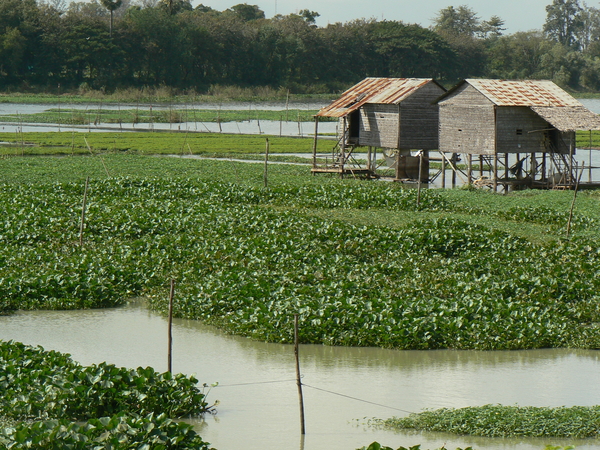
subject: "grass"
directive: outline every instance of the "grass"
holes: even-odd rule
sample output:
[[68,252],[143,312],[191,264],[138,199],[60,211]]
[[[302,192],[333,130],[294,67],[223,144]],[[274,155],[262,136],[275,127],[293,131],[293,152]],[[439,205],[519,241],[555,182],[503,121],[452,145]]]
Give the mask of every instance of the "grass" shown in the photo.
[[[62,131],[64,132],[26,133],[0,133],[0,142],[6,143],[0,149],[0,155],[15,156],[85,154],[104,152],[125,152],[137,154],[174,154],[214,156],[264,155],[266,147],[266,137],[256,135],[231,135],[215,133],[182,133],[168,132],[146,133],[125,133],[113,132],[83,133]],[[312,153],[313,140],[309,138],[300,138],[269,136],[270,153]]]

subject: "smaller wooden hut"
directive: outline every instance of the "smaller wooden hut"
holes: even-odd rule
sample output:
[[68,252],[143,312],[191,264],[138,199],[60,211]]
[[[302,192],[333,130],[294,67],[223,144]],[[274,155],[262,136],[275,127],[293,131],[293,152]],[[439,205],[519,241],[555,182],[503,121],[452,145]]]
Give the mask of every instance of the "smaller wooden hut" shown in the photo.
[[454,164],[458,155],[465,155],[468,167],[467,173],[463,173],[469,184],[475,181],[472,172],[474,157],[478,158],[480,170],[485,166],[490,168],[490,176],[480,176],[478,182],[492,186],[496,190],[499,184],[505,188],[520,186],[545,187],[570,187],[575,184],[577,171],[575,139],[577,130],[600,130],[600,118],[551,81],[543,80],[525,80],[521,81],[476,79],[465,79],[438,99],[440,124],[439,149],[444,161],[457,170]]
[[[394,154],[396,178],[427,179],[429,173],[427,152],[438,148],[438,106],[433,104],[446,90],[433,79],[407,78],[367,78],[343,93],[340,98],[318,112],[315,118],[315,144],[313,154],[313,173],[337,173],[341,176],[348,174],[372,176],[376,175],[377,149],[381,149],[389,155]],[[317,165],[317,139],[318,121],[320,117],[339,118],[339,124],[337,140],[324,165]],[[358,163],[354,157],[355,149],[359,147],[368,147],[366,167]],[[420,150],[419,156],[411,155],[412,150]]]

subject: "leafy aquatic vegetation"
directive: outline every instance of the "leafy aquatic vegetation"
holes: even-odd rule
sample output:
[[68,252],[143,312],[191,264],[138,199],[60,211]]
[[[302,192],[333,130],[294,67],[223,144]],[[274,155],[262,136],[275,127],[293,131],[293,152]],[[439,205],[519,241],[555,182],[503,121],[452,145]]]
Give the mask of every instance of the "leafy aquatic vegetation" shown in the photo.
[[174,421],[164,414],[156,415],[150,414],[146,416],[118,414],[112,416],[86,420],[82,424],[63,419],[37,421],[32,423],[22,423],[12,427],[0,429],[0,447],[15,450],[27,449],[48,450],[64,449],[79,450],[138,450],[143,449],[168,450],[209,450],[209,444],[203,441],[189,424]]
[[[0,143],[6,143],[0,146],[0,155],[19,156],[54,154],[91,154],[101,154],[109,152],[124,152],[142,154],[207,155],[264,155],[266,146],[266,137],[258,135],[231,135],[215,133],[206,133],[160,132],[154,133],[106,132],[82,133],[71,131],[56,132],[0,133]],[[301,138],[269,136],[270,153],[312,153],[313,142],[312,138]],[[322,143],[322,147],[333,147],[333,143]]]
[[27,346],[21,343],[0,341],[0,385],[3,393],[0,399],[0,414],[18,420],[43,418],[84,420],[122,413],[135,413],[140,415],[163,414],[173,418],[201,414],[209,409],[204,395],[197,386],[198,380],[181,374],[159,373],[151,368],[124,369],[105,363],[83,367],[72,360],[69,355],[36,347]]
[[[371,445],[358,450],[393,450],[393,448],[379,444],[378,442],[373,442]],[[404,447],[402,446],[394,450],[397,450],[421,450],[421,445],[414,445],[416,446]],[[465,450],[472,450],[470,446],[464,449]],[[446,450],[445,446],[437,450]],[[455,450],[461,450],[463,449],[458,448]]]
[[[570,240],[563,237],[571,195],[567,192],[506,196],[478,192],[425,190],[417,206],[416,191],[393,184],[309,177],[305,168],[272,167],[269,188],[263,188],[262,166],[108,154],[103,158],[11,158],[3,161],[0,172],[6,181],[0,188],[0,240],[4,249],[0,263],[0,310],[51,308],[83,308],[116,306],[132,296],[146,296],[154,310],[166,312],[169,280],[176,280],[175,315],[197,319],[235,333],[271,342],[292,342],[293,314],[300,314],[301,342],[408,349],[509,349],[555,347],[600,347],[599,298],[598,196],[593,194],[581,195]],[[83,247],[79,245],[79,223],[85,174],[91,174]]]
[[435,410],[412,414],[404,418],[378,419],[370,421],[373,426],[391,430],[412,429],[423,431],[434,431],[447,432],[464,435],[472,435],[492,437],[519,437],[598,438],[600,434],[600,406],[583,407],[581,406],[552,408],[491,405],[486,406]]
[[[133,109],[129,106],[119,109],[102,109],[102,105],[94,105],[87,110],[70,108],[68,106],[61,108],[52,108],[40,113],[24,114],[10,114],[0,115],[0,122],[17,123],[39,123],[73,125],[85,125],[92,124],[97,125],[109,123],[171,123],[194,122],[239,122],[252,120],[287,121],[312,122],[318,110],[308,110],[290,109],[286,111],[253,109],[245,110],[229,110],[182,108],[178,106],[169,108],[159,107],[154,109],[150,108],[137,108]],[[327,117],[322,120],[327,121]]]
[[19,449],[31,448],[42,449],[70,448],[75,449],[130,449],[149,448],[208,449],[208,445],[187,424],[174,422],[172,418],[201,414],[209,409],[203,393],[197,386],[197,379],[180,374],[160,373],[151,368],[127,369],[104,363],[90,366],[82,366],[72,360],[69,355],[11,341],[0,341],[0,419],[0,448]]

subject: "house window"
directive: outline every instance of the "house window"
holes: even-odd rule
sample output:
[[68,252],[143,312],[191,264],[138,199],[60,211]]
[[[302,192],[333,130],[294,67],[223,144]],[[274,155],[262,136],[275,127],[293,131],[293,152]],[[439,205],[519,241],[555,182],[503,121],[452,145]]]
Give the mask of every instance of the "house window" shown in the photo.
[[517,129],[516,131],[516,135],[523,135],[523,130],[521,129]]

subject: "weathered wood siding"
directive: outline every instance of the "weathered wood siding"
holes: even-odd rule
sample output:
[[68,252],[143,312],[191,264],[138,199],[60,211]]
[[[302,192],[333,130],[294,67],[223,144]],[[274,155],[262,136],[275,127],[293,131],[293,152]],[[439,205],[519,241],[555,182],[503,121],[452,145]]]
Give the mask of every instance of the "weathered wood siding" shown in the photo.
[[495,108],[493,103],[471,86],[465,84],[462,88],[457,90],[454,94],[439,102],[439,150],[443,152],[471,154],[495,154]]
[[439,141],[438,136],[439,114],[439,110],[438,106],[432,103],[446,91],[435,83],[431,82],[400,103],[400,114],[401,118],[400,127],[400,137],[399,148],[404,149],[414,149],[437,150]]
[[398,148],[400,115],[398,105],[376,104],[366,104],[360,110],[361,122],[360,120],[359,143],[360,146],[372,146],[382,148]]
[[550,126],[546,121],[536,114],[529,107],[498,107],[496,115],[497,121],[497,153],[524,153],[543,152],[545,148],[544,142],[545,138],[545,134],[543,130],[547,130]]

